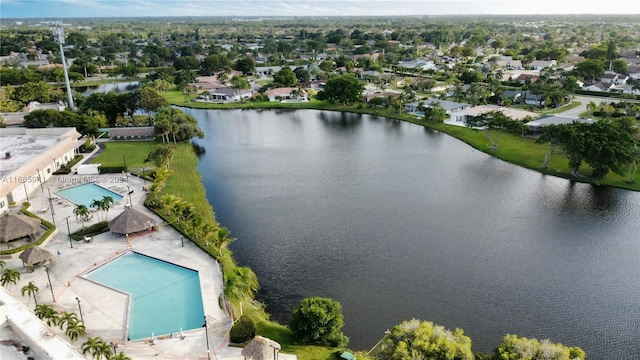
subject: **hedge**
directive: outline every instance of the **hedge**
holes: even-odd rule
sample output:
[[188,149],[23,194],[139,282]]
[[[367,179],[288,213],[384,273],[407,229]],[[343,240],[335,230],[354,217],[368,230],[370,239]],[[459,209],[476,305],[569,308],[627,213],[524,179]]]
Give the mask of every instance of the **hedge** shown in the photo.
[[85,227],[85,228],[75,232],[70,235],[71,238],[77,241],[82,240],[86,236],[94,236],[106,232],[110,230],[107,221],[102,221],[95,224]]
[[110,173],[120,173],[128,171],[126,170],[128,169],[124,166],[100,166],[98,169],[101,174]]

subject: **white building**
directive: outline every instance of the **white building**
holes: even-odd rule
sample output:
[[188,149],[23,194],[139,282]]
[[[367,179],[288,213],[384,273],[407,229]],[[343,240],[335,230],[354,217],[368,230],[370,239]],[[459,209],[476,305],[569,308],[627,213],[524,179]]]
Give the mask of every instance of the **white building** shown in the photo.
[[64,164],[72,160],[76,154],[76,150],[84,142],[78,140],[83,136],[73,128],[46,128],[38,129],[16,128],[5,128],[0,130],[0,211],[6,210],[11,203],[19,203],[26,200],[29,194],[36,189]]

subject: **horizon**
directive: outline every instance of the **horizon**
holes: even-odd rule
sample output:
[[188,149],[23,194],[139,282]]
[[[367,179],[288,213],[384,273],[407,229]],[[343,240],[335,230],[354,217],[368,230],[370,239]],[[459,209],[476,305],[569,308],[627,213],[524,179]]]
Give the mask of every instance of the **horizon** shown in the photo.
[[45,19],[58,18],[63,19],[126,18],[229,17],[252,17],[275,18],[308,17],[373,17],[428,16],[504,16],[595,15],[631,15],[640,14],[640,2],[633,0],[613,0],[606,2],[591,0],[580,1],[574,0],[561,1],[541,0],[534,3],[525,3],[503,0],[400,0],[396,1],[388,0],[327,0],[320,2],[309,0],[244,0],[232,2],[216,0],[141,0],[134,2],[123,0],[0,0],[0,19]]

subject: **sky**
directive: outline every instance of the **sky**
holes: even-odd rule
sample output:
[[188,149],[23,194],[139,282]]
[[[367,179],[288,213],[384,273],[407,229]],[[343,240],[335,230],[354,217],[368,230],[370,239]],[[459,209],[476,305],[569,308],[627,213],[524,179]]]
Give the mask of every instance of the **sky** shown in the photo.
[[492,14],[500,15],[513,14],[640,14],[640,0],[0,0],[0,20],[10,18],[66,18],[89,17],[162,17],[185,16],[370,16]]

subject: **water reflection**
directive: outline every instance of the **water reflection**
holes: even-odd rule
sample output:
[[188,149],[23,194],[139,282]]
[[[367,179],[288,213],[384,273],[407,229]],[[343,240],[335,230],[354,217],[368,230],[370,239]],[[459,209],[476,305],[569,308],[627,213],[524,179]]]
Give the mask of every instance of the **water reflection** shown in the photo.
[[190,110],[208,136],[198,142],[208,150],[198,166],[217,219],[239,239],[230,246],[239,262],[254,269],[262,285],[259,297],[276,320],[286,323],[294,306],[305,296],[327,296],[341,302],[345,316],[345,331],[354,349],[370,349],[388,327],[414,317],[433,321],[451,328],[460,327],[473,339],[474,351],[491,351],[507,332],[584,347],[590,359],[640,359],[640,323],[637,315],[640,308],[640,241],[640,193],[581,184],[523,169],[486,155],[453,138],[406,123],[367,116],[354,116],[323,111],[272,112]]

